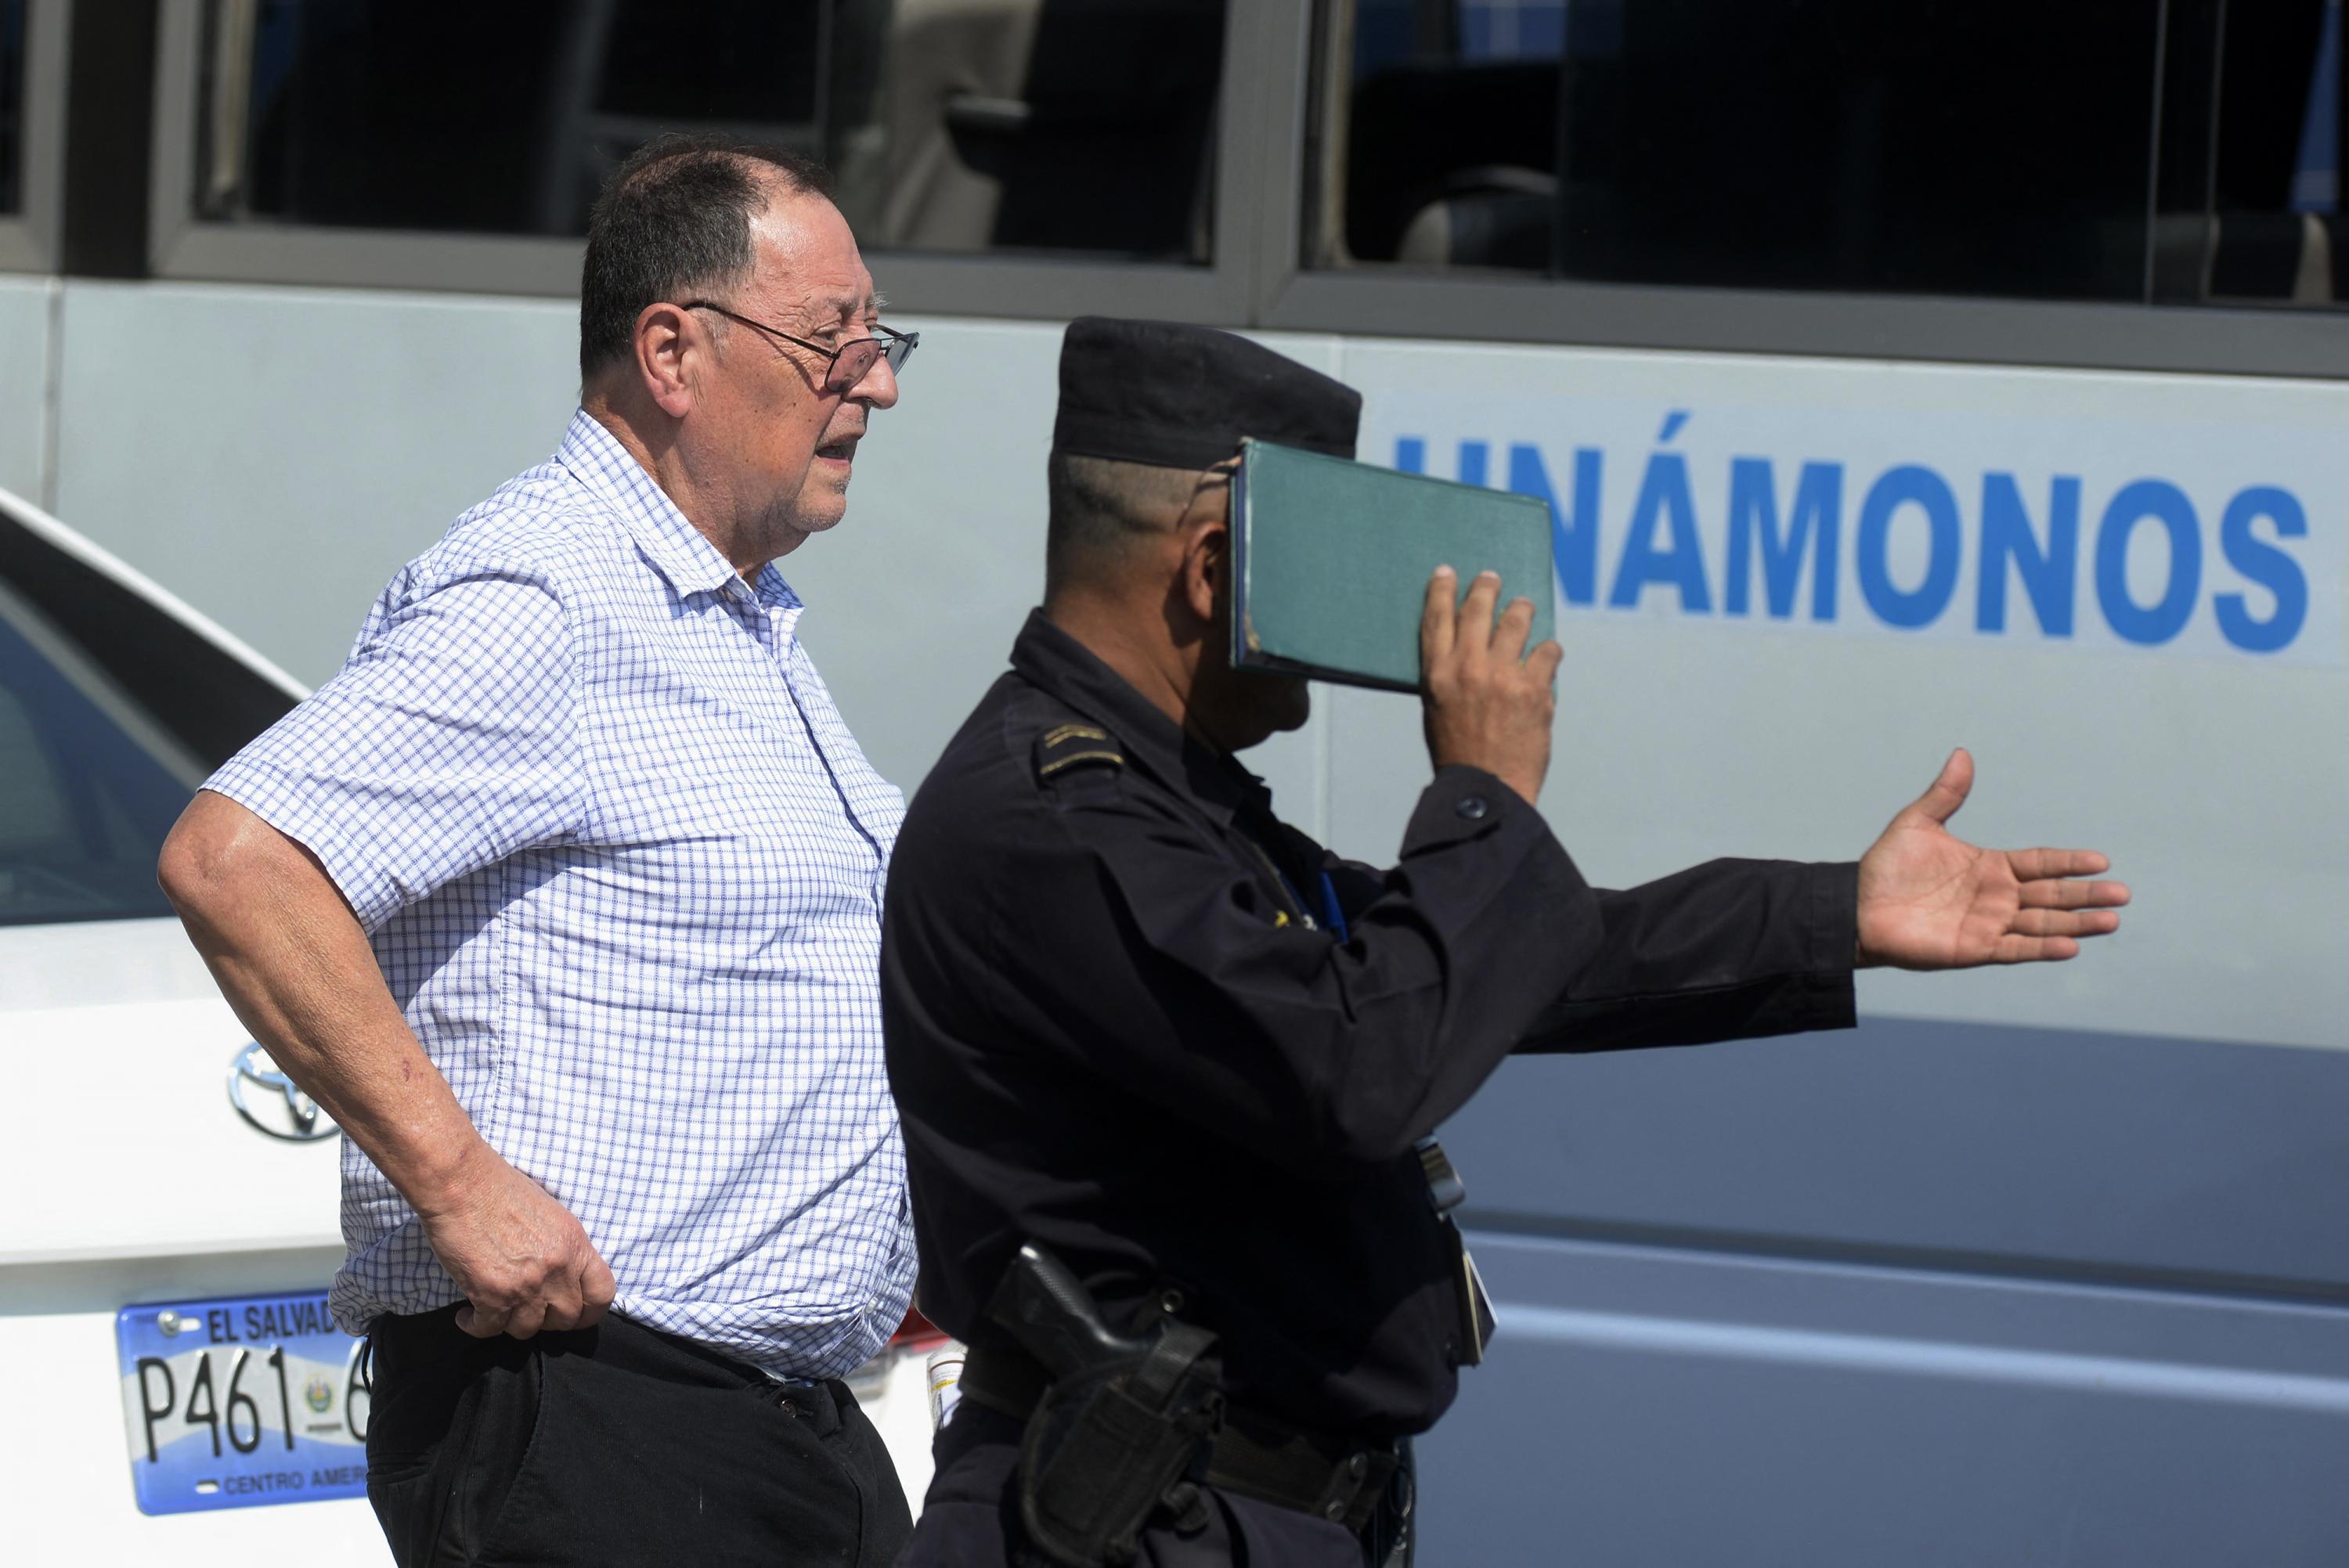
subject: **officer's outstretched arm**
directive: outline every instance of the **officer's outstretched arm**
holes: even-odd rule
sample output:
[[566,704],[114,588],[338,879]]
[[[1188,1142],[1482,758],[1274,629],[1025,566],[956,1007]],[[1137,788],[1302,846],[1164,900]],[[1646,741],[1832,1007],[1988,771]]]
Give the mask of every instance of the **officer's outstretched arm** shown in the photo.
[[2095,851],[2059,849],[1990,851],[1957,840],[1945,827],[1972,786],[1972,758],[1959,749],[1924,796],[1901,811],[1856,866],[1721,861],[1627,892],[1599,894],[1605,940],[1531,1033],[1526,1049],[1578,1051],[1711,1041],[1851,1025],[1850,969],[1876,963],[1925,969],[2068,960],[2088,941],[2116,929],[2130,891],[2120,882],[2096,880],[2108,862]]
[[[1332,1158],[1378,1161],[1405,1151],[1463,1105],[1600,944],[1599,902],[1533,808],[1490,773],[1458,766],[1441,771],[1415,807],[1400,861],[1368,904],[1348,912],[1346,935],[1306,924],[1273,887],[1168,799],[1108,769],[1052,815],[1058,843],[1023,866],[1016,894],[1001,897],[993,947],[1011,1035],[1071,1042],[1078,1070],[1107,1076],[1138,1097],[1277,1160],[1326,1171]],[[1046,997],[1050,1016],[1022,1017]]]
[[1721,859],[1632,889],[1597,893],[1600,939],[1588,959],[1563,981],[1553,1001],[1529,1026],[1518,1049],[1530,1052],[1587,1052],[1645,1047],[1685,1045],[1852,1026],[1856,871],[1853,865]]

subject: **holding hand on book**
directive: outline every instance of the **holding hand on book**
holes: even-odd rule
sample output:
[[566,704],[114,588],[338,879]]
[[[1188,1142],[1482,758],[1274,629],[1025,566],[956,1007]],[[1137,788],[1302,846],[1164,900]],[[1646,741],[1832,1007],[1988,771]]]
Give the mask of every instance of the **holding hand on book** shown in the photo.
[[1429,583],[1421,631],[1423,718],[1428,748],[1434,766],[1471,765],[1496,776],[1530,804],[1536,801],[1548,765],[1555,706],[1553,682],[1563,654],[1557,641],[1546,641],[1527,653],[1525,646],[1533,620],[1533,603],[1521,596],[1495,616],[1501,579],[1496,572],[1481,572],[1472,582],[1464,601],[1458,601],[1454,571],[1440,566]]

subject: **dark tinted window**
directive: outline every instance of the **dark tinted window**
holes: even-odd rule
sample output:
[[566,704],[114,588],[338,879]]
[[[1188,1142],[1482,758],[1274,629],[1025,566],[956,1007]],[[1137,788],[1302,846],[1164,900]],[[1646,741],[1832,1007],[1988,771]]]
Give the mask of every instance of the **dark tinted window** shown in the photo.
[[20,211],[24,129],[26,0],[0,0],[0,213],[14,213]]
[[2159,0],[2073,7],[2029,0],[1574,0],[1574,5],[1416,6],[1411,52],[1377,53],[1373,28],[1361,33],[1351,88],[1347,240],[1357,259],[1517,267],[1591,281],[2108,298],[2140,297],[2145,281]]
[[2339,232],[2341,0],[2116,0],[2095,5],[1990,0],[1356,0],[1324,47],[1322,134],[1342,150],[1322,198],[1340,208],[1317,232],[1343,238],[1319,263],[1498,268],[1597,282],[2077,299],[2326,303],[2349,297],[2349,232]]
[[2158,0],[2064,6],[2038,0],[1623,0],[1610,9],[1578,5],[1563,70],[1557,271],[1596,280],[2125,299],[2143,294]]
[[2177,141],[2205,132],[2208,164],[2182,156],[2178,160],[2200,186],[2174,192],[2172,206],[2204,222],[2172,221],[2180,262],[2164,292],[2177,295],[2323,304],[2349,301],[2349,232],[2342,224],[2339,178],[2341,160],[2342,7],[2339,0],[2263,0],[2262,5],[2226,5],[2210,108],[2216,111],[2180,126]]
[[664,129],[708,128],[818,157],[838,175],[841,203],[868,245],[952,251],[1013,249],[1205,262],[1215,100],[1222,55],[1224,0],[618,0],[595,5],[534,0],[457,8],[397,0],[266,0],[254,8],[213,7],[207,125],[228,128],[204,158],[198,209],[207,218],[428,231],[579,235],[599,181],[631,150]]
[[0,925],[155,916],[171,913],[156,884],[155,865],[164,837],[201,779],[201,769],[154,721],[12,591],[0,586]]

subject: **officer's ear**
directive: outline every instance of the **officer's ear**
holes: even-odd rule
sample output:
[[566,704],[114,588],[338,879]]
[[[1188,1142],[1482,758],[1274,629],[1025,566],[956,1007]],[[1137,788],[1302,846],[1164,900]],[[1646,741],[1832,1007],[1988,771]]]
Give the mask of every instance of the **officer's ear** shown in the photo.
[[1229,531],[1227,523],[1219,520],[1194,523],[1185,530],[1183,544],[1182,576],[1179,588],[1188,610],[1204,624],[1216,620],[1224,594],[1228,569]]
[[1183,551],[1182,592],[1192,613],[1204,624],[1216,621],[1228,575],[1231,476],[1236,459],[1204,472],[1178,524]]

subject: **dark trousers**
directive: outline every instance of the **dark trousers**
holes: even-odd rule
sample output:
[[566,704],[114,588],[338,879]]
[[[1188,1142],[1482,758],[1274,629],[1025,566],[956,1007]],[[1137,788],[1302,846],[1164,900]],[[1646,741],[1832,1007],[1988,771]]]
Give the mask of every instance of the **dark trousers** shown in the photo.
[[[1031,1560],[1022,1548],[1016,1470],[1022,1424],[964,1399],[933,1443],[937,1470],[901,1568],[1015,1568]],[[1388,1550],[1317,1516],[1211,1488],[1204,1492],[1210,1504],[1206,1528],[1186,1535],[1161,1524],[1144,1531],[1135,1568],[1352,1568],[1407,1559],[1407,1549]]]
[[400,1568],[634,1568],[646,1564],[827,1564],[882,1568],[895,1562],[910,1532],[909,1510],[883,1441],[841,1382],[778,1384],[752,1367],[615,1315],[590,1330],[479,1341],[456,1329],[453,1310],[376,1320],[369,1336],[374,1390],[367,1436],[367,1492]]

